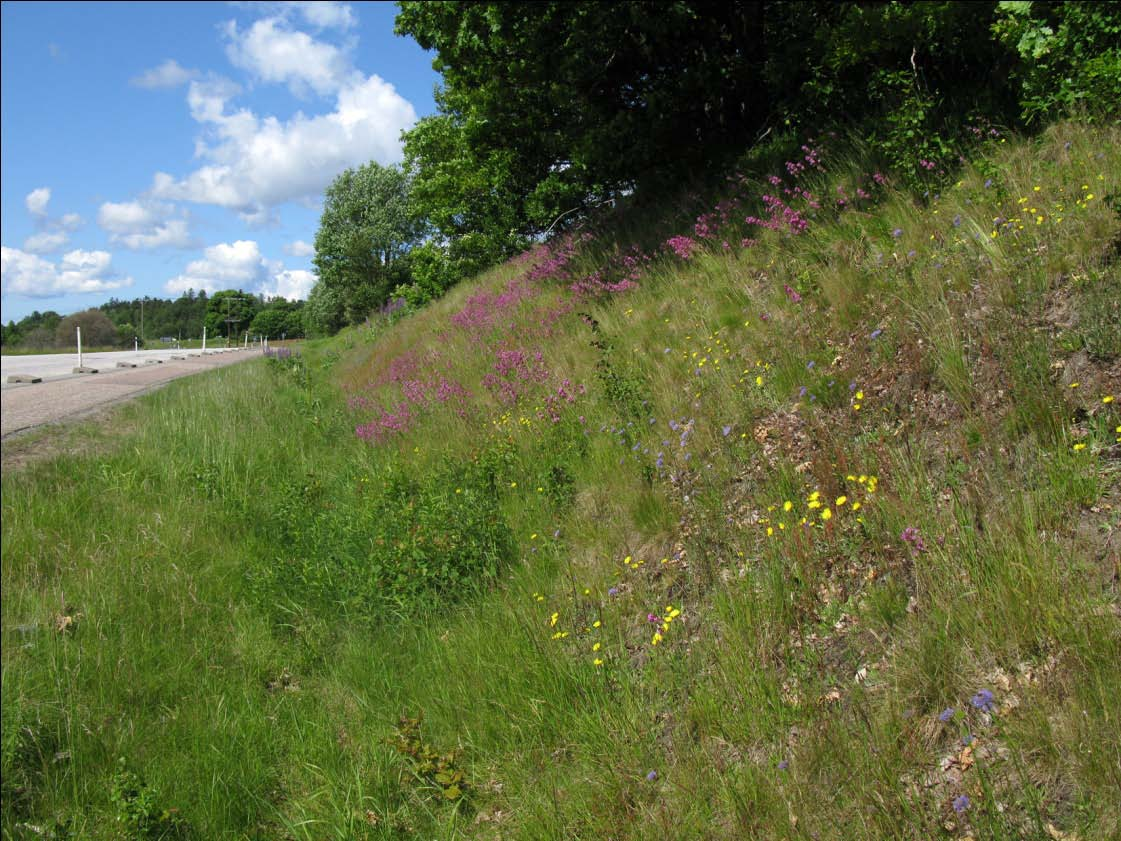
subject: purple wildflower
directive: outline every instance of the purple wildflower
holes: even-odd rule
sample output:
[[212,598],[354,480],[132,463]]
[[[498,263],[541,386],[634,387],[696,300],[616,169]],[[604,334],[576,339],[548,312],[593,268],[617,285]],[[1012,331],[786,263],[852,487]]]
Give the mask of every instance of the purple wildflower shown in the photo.
[[789,766],[789,761],[784,759],[779,762],[777,766],[778,770],[782,771],[786,771]]
[[727,425],[722,427],[722,431],[723,437],[727,437],[730,434],[732,427],[731,425]]
[[969,807],[971,802],[968,796],[963,794],[955,798],[952,803],[952,806],[955,812],[960,815],[966,811]]
[[994,698],[993,694],[990,690],[983,688],[976,693],[971,699],[971,704],[980,711],[988,713],[992,711],[995,707]]
[[802,297],[798,292],[788,285],[784,284],[784,290],[790,301],[797,304],[801,302]]
[[899,238],[903,234],[903,230],[901,228],[897,228],[892,231],[893,238]]
[[945,709],[938,717],[941,722],[946,723],[951,721],[956,712],[955,708],[950,707]]
[[870,335],[870,339],[875,340],[879,338],[883,331],[880,327],[876,329]]
[[652,770],[647,773],[646,778],[647,781],[652,782],[656,781],[658,778],[658,773],[654,770]]
[[611,587],[608,591],[608,596],[613,597],[618,595],[619,591],[617,587]]

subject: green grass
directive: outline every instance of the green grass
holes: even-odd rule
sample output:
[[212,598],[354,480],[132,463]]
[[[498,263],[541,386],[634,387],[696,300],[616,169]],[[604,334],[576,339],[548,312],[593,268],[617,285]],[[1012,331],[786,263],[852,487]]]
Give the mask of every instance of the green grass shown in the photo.
[[[1117,581],[1118,487],[1119,381],[1111,315],[1121,295],[1114,242],[1121,222],[1103,201],[1121,171],[1116,130],[1056,125],[1041,140],[992,146],[936,199],[920,204],[889,188],[859,211],[816,212],[802,236],[752,232],[759,244],[649,261],[633,291],[571,303],[563,282],[545,281],[492,326],[472,333],[449,325],[475,294],[497,292],[526,268],[512,261],[398,323],[305,344],[297,362],[253,361],[175,383],[119,410],[130,433],[106,439],[96,428],[71,430],[70,454],[3,475],[3,829],[4,837],[383,838],[1108,838],[1120,833],[1117,707],[1121,676]],[[413,406],[409,429],[364,442],[354,429],[401,400],[402,357],[420,361],[404,378],[460,383],[471,395]],[[497,343],[527,352],[519,402],[503,403],[493,382]],[[571,271],[579,277],[630,246],[627,221],[584,246]],[[823,196],[865,171],[854,155],[809,182]],[[970,702],[983,688],[994,695],[990,712]]]

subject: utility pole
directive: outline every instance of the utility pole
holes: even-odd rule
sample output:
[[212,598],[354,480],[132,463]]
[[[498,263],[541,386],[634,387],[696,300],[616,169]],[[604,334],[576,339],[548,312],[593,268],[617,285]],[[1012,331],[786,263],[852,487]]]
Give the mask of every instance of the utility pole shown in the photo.
[[142,297],[141,302],[140,334],[140,340],[142,343],[145,339],[144,322],[144,300]]

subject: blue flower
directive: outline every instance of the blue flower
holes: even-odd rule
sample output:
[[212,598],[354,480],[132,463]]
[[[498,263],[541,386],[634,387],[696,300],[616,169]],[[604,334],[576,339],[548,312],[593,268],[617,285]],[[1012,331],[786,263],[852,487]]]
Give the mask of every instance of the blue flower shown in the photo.
[[892,235],[894,238],[898,238],[902,235],[903,231],[901,228],[897,228],[892,231]]
[[995,709],[994,696],[990,690],[983,688],[976,693],[971,699],[972,705],[979,710],[987,713]]
[[874,340],[878,338],[882,334],[883,330],[879,328],[875,329],[870,335],[870,339]]
[[650,782],[656,781],[658,778],[658,773],[654,770],[650,770],[646,776],[646,780]]
[[789,761],[784,759],[785,760],[780,761],[777,766],[778,770],[782,771],[786,771],[789,766]]
[[727,425],[722,427],[722,431],[723,437],[727,437],[730,434],[732,427],[731,425]]
[[946,708],[938,717],[941,722],[946,723],[952,720],[952,719],[955,714],[956,710],[952,708]]
[[963,794],[955,798],[952,803],[952,806],[955,812],[960,815],[966,811],[970,806],[971,802],[968,796]]

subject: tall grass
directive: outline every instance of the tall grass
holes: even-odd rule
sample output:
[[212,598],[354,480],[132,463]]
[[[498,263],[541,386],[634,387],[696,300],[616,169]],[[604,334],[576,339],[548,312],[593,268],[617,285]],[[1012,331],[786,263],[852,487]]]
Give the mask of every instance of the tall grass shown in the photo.
[[[503,265],[389,328],[363,329],[308,346],[297,360],[235,366],[173,385],[121,410],[135,432],[107,443],[90,430],[90,451],[3,476],[3,824],[5,836],[305,838],[753,838],[1110,837],[1121,830],[1115,697],[1121,689],[1116,530],[1118,360],[1107,326],[1120,291],[1114,250],[1121,223],[1105,202],[1121,169],[1117,131],[1060,124],[1038,142],[1013,141],[982,150],[954,184],[920,202],[882,185],[870,200],[841,208],[829,198],[875,181],[858,156],[832,158],[802,181],[820,207],[788,202],[809,224],[802,233],[743,224],[773,184],[749,185],[726,224],[683,258],[646,240],[636,288],[575,298],[568,287],[598,269],[610,280],[643,232],[602,234],[522,289],[533,260]],[[354,432],[389,413],[394,419],[364,440]],[[415,734],[413,753],[399,749],[399,732]]]

